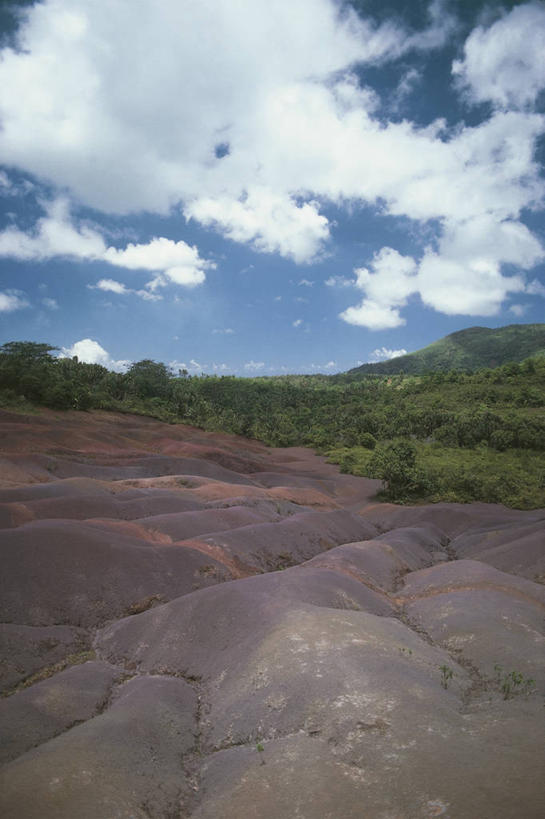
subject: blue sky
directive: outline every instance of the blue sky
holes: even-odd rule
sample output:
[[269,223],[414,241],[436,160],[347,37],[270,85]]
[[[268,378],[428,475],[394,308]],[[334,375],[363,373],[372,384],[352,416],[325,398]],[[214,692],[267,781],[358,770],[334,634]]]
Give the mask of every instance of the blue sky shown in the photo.
[[545,313],[545,177],[545,2],[481,3],[476,0],[356,0],[347,3],[334,0],[140,0],[137,14],[132,0],[46,0],[40,4],[16,3],[1,5],[0,106],[0,342],[24,339],[53,343],[65,353],[121,370],[129,362],[149,357],[195,373],[270,374],[288,372],[336,372],[420,347],[463,327],[543,321]]

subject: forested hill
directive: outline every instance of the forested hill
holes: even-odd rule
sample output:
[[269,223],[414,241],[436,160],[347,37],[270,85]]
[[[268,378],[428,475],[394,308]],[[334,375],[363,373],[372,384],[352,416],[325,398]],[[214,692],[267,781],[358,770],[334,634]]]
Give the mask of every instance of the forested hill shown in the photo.
[[529,357],[539,355],[545,355],[545,324],[516,324],[498,328],[474,327],[455,332],[418,351],[383,362],[368,363],[349,371],[348,375],[385,374],[421,374],[425,372],[457,370],[472,371],[482,368],[488,368],[500,366],[508,362],[520,362]]

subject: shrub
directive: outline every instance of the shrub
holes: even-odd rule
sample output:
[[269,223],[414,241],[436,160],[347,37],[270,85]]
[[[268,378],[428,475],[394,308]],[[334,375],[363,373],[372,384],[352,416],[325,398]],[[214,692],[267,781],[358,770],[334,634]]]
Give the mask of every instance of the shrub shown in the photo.
[[430,476],[426,476],[416,465],[416,447],[412,442],[404,440],[398,440],[384,447],[380,447],[376,449],[369,463],[369,469],[371,476],[382,479],[385,496],[393,500],[403,500],[411,496],[425,496],[434,490],[433,482]]
[[376,446],[377,442],[375,437],[369,432],[364,432],[359,435],[359,442],[358,440],[359,445],[367,449],[374,450]]

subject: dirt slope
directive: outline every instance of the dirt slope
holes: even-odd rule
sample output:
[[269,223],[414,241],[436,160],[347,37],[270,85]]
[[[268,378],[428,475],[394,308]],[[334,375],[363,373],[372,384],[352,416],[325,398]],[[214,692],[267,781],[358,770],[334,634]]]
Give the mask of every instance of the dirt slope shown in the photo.
[[303,448],[275,450],[245,439],[111,413],[43,413],[33,416],[0,413],[0,537],[2,560],[0,603],[2,762],[0,810],[8,819],[209,819],[260,816],[282,819],[414,819],[441,816],[453,819],[538,819],[545,815],[544,705],[545,683],[545,510],[525,513],[485,504],[400,507],[375,502],[378,482],[339,474],[336,467]]

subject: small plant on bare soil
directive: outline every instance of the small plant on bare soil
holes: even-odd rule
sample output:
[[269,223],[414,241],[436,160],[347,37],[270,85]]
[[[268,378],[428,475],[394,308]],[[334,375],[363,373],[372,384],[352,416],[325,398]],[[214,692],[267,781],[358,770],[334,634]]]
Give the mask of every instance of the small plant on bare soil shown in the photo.
[[264,746],[261,742],[257,742],[256,747],[257,750],[261,759],[261,765],[265,765],[266,764],[263,752],[265,750]]
[[445,664],[439,667],[441,674],[441,686],[446,690],[448,687],[449,681],[453,678],[454,674],[452,668]]
[[535,680],[524,676],[521,672],[514,670],[507,672],[497,663],[494,667],[496,674],[496,682],[503,695],[504,700],[508,700],[517,695],[528,695],[534,690],[536,685]]

